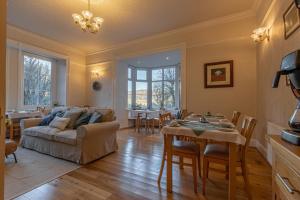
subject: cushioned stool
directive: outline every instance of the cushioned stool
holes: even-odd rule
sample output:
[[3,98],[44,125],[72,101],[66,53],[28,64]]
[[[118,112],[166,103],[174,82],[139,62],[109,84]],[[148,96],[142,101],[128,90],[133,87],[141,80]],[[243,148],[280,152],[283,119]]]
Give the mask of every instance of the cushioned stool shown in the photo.
[[16,149],[17,151],[17,145],[18,147],[17,143],[12,140],[5,140],[5,154],[6,158],[7,156],[12,154],[14,157],[16,163],[17,163],[17,159],[15,153]]

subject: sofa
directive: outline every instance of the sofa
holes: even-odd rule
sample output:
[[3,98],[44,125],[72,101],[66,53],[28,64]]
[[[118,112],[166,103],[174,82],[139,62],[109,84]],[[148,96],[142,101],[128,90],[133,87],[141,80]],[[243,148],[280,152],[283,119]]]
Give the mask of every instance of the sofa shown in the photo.
[[20,145],[24,148],[33,150],[59,158],[74,162],[80,164],[86,164],[116,151],[118,147],[117,142],[117,131],[120,126],[115,117],[113,110],[109,109],[89,108],[84,108],[90,112],[92,110],[102,114],[102,121],[99,123],[88,124],[80,126],[76,129],[71,129],[61,130],[47,126],[39,126],[43,119],[41,118],[22,119],[20,123],[21,129],[21,135]]

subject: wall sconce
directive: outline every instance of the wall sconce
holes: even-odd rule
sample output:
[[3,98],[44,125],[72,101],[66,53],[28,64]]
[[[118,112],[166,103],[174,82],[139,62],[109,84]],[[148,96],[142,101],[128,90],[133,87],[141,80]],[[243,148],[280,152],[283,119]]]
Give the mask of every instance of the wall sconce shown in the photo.
[[265,27],[261,27],[259,28],[254,30],[251,36],[251,38],[252,38],[254,42],[261,42],[265,40],[266,38],[269,42],[270,37],[269,33],[269,29]]
[[99,71],[93,70],[95,71],[91,71],[92,75],[92,78],[95,79],[100,79],[101,77],[101,75]]

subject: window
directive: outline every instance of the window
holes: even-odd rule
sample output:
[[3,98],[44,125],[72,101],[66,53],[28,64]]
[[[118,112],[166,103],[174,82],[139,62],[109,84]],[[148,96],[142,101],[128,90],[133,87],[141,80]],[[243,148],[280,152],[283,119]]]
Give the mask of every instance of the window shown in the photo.
[[128,108],[139,109],[158,109],[163,108],[170,109],[179,108],[179,76],[180,64],[176,65],[161,67],[155,67],[147,69],[145,68],[139,68],[131,66],[128,67]]
[[29,106],[51,106],[51,77],[52,63],[50,59],[44,58],[37,56],[29,54],[24,54],[23,81],[23,94],[24,96],[23,101],[23,105],[28,107]]

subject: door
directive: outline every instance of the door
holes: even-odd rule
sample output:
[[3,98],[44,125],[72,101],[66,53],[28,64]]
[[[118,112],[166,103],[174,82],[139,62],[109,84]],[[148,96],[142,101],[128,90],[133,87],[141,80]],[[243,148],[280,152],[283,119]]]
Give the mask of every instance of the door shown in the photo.
[[0,199],[4,199],[4,146],[5,148],[4,141],[5,135],[4,133],[5,129],[3,116],[5,115],[5,76],[6,60],[5,62],[6,56],[6,0],[0,0]]

